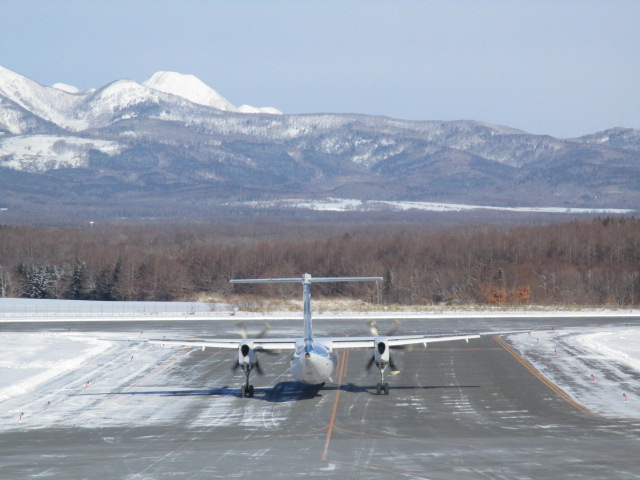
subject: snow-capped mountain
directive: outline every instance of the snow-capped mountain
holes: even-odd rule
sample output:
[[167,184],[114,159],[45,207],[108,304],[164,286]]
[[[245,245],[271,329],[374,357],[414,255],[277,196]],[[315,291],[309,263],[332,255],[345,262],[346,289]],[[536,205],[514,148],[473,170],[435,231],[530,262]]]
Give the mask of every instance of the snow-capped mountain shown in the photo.
[[142,83],[120,79],[96,90],[84,91],[61,83],[49,88],[0,66],[0,207],[38,210],[42,204],[64,209],[106,209],[119,215],[174,214],[209,215],[222,205],[247,205],[249,200],[347,198],[359,201],[377,201],[378,206],[400,201],[412,206],[427,202],[512,207],[539,207],[640,209],[640,130],[616,128],[575,139],[560,139],[532,134],[512,128],[473,121],[406,121],[366,115],[284,115],[275,110],[233,105],[194,76],[161,71]]
[[52,87],[65,92],[73,94],[77,94],[81,91],[76,87],[67,84],[61,83],[57,83],[53,85],[52,86]]
[[282,112],[272,107],[255,107],[247,105],[236,107],[230,102],[213,89],[205,84],[199,79],[192,75],[188,75],[172,72],[161,71],[156,73],[149,79],[142,84],[148,87],[184,98],[191,102],[229,112],[254,113],[282,114]]
[[237,111],[236,107],[217,92],[192,75],[184,75],[179,73],[160,71],[143,83],[144,86],[167,93],[179,96],[198,104],[207,106],[226,111]]
[[[72,94],[57,88],[43,86],[36,82],[0,66],[0,96],[28,112],[60,127],[80,130],[88,127],[84,124],[80,124],[73,119],[75,113],[82,105],[85,100],[85,96]],[[20,123],[4,123],[0,125],[0,131],[5,129],[13,133],[25,133]]]
[[[248,113],[281,113],[277,109],[243,106],[240,110],[193,75],[184,75],[173,72],[158,72],[142,84],[126,79],[115,81],[99,89],[81,92],[75,87],[59,83],[51,87],[44,86],[30,79],[0,66],[0,96],[33,114],[64,129],[77,132],[93,128],[105,127],[127,115],[134,115],[126,111],[141,105],[184,106],[185,101],[222,111]],[[0,117],[0,129],[14,134],[31,132],[25,131],[26,126],[16,118],[14,113],[13,119],[8,116]]]

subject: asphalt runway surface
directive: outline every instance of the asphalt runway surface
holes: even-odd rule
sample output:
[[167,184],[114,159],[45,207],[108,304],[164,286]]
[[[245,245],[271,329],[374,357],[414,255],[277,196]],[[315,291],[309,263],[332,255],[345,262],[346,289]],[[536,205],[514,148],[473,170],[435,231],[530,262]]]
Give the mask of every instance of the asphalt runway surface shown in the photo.
[[[232,350],[171,348],[161,364],[143,364],[149,344],[130,344],[138,365],[135,375],[113,385],[100,384],[101,365],[95,365],[95,387],[79,389],[80,380],[67,375],[54,386],[58,402],[84,402],[81,411],[35,427],[17,423],[0,431],[0,478],[121,479],[303,478],[546,479],[640,479],[640,422],[593,415],[566,399],[527,367],[507,345],[490,335],[476,340],[435,344],[429,348],[391,353],[401,373],[388,379],[392,389],[389,396],[375,396],[378,370],[365,371],[371,352],[358,350],[342,351],[334,381],[321,389],[304,387],[290,380],[288,373],[289,353],[260,357],[264,376],[252,375],[256,398],[239,398],[243,375],[230,372],[237,353]],[[422,332],[474,333],[501,330],[596,325],[607,326],[639,321],[630,318],[472,319],[404,320],[399,334]],[[174,323],[73,323],[73,330],[86,332],[130,332],[134,340],[141,330],[150,338],[157,332],[174,335],[237,336],[233,322],[198,321]],[[362,321],[314,320],[314,333],[319,336],[367,335]],[[41,324],[2,324],[0,330],[13,332],[60,331],[70,326],[64,322]],[[301,322],[289,321],[272,322],[273,337],[300,335]],[[43,388],[34,402],[41,402],[54,392]],[[385,321],[377,322],[384,333]],[[123,414],[125,421],[113,420]]]

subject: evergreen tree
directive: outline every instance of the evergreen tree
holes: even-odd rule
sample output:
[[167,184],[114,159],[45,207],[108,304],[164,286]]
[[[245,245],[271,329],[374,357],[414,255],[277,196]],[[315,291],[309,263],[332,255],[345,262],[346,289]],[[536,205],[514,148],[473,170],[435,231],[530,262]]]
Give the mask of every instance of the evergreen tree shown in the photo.
[[16,268],[21,277],[23,284],[24,296],[28,298],[34,298],[38,299],[53,298],[53,290],[55,278],[55,272],[51,267],[42,265],[28,265],[21,264]]
[[69,288],[67,294],[68,298],[72,299],[77,300],[83,299],[85,294],[84,291],[84,274],[86,266],[85,262],[84,262],[77,258],[73,273],[69,284]]

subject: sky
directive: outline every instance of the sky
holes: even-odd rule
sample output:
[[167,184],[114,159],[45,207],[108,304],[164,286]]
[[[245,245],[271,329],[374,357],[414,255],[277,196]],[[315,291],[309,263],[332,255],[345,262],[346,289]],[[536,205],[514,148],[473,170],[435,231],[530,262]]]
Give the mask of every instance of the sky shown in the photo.
[[108,0],[0,0],[0,65],[48,86],[60,82],[83,89],[102,86],[125,77],[142,83],[159,70],[193,74],[236,105],[273,106],[286,113],[352,113],[378,115],[411,120],[477,120],[568,139],[618,126],[640,128],[640,1],[634,0],[337,0]]

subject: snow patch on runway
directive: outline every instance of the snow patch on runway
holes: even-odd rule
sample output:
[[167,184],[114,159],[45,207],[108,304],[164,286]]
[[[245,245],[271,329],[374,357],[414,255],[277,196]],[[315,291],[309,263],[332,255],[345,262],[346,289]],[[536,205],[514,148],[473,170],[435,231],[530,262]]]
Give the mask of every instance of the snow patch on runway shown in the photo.
[[[228,368],[234,357],[227,351],[210,351],[200,358],[201,349],[157,347],[130,333],[98,332],[87,333],[47,332],[32,333],[0,332],[0,344],[4,348],[0,363],[0,430],[78,427],[82,428],[165,425],[175,423],[201,428],[240,426],[251,430],[276,431],[288,417],[293,401],[268,401],[271,388],[265,389],[256,384],[256,398],[250,401],[239,398],[239,385],[242,379]],[[285,356],[278,368],[288,379],[288,360]],[[268,381],[279,381],[281,376],[275,376]],[[211,398],[210,402],[202,402],[203,397]],[[277,370],[274,362],[269,371]],[[188,360],[188,366],[181,361]]]
[[149,395],[171,394],[170,388],[158,387],[151,382],[165,369],[171,366],[181,353],[173,349],[157,349],[139,340],[131,339],[131,334],[97,333],[87,334],[58,332],[20,333],[14,332],[0,332],[0,343],[3,353],[0,363],[0,430],[19,428],[85,427],[125,425],[138,422],[159,423],[171,421],[181,414],[185,402],[166,402],[167,410],[149,401]]
[[559,387],[574,400],[594,413],[610,417],[636,419],[640,418],[640,330],[636,327],[620,327],[603,329],[596,328],[537,331],[509,336],[508,340],[524,358],[549,380]]
[[575,341],[588,351],[595,352],[599,357],[622,364],[625,364],[636,371],[640,373],[640,330],[630,331],[626,329],[623,331],[608,331],[579,335],[575,336]]
[[0,401],[35,390],[40,386],[50,380],[73,370],[106,350],[112,343],[94,338],[72,334],[41,333],[37,334],[1,333],[0,340],[4,351],[2,360],[0,360]]

